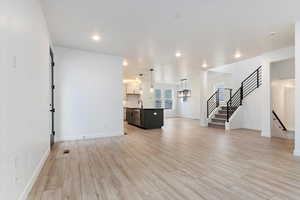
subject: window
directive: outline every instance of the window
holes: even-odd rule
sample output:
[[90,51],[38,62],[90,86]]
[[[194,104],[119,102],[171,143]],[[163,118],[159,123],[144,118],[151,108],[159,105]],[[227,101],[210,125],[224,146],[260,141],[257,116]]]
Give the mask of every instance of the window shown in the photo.
[[[155,89],[155,107],[158,108],[173,109],[173,90],[171,89]],[[163,97],[162,95],[163,92]]]
[[164,92],[164,105],[165,109],[173,109],[173,96],[172,92],[173,93],[172,89],[165,89]]
[[161,93],[161,89],[155,89],[155,107],[158,108],[162,108],[162,102]]
[[155,98],[157,99],[161,99],[161,89],[155,89]]
[[165,89],[164,93],[165,95],[163,96],[167,99],[172,99],[172,89]]
[[171,100],[165,100],[165,109],[173,109],[173,101]]

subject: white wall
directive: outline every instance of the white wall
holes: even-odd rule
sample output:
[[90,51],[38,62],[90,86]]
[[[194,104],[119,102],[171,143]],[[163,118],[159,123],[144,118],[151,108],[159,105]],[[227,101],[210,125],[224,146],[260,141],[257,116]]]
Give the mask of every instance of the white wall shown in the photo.
[[295,59],[293,58],[294,59],[289,59],[272,63],[271,64],[271,79],[273,80],[290,79],[295,79]]
[[298,22],[295,26],[295,81],[296,86],[295,93],[295,123],[296,121],[295,128],[295,147],[294,154],[298,156],[300,156],[300,112],[300,22]]
[[123,135],[123,120],[122,89],[123,85],[122,80],[122,58],[113,56],[65,48],[55,47],[56,63],[55,73],[56,79],[56,121],[57,140],[67,140],[113,136]]
[[0,114],[1,133],[0,148],[0,199],[9,200],[24,199],[29,191],[31,186],[39,172],[39,170],[48,154],[49,150],[50,138],[49,91],[49,39],[46,25],[39,1],[35,0],[0,0],[0,79],[1,83]]

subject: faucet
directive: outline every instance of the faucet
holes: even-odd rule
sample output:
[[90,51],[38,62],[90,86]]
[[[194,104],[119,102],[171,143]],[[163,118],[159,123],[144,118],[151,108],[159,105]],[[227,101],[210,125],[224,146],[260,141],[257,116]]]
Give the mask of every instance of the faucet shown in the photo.
[[141,109],[143,109],[143,101],[144,100],[140,99],[137,101],[139,102],[137,103],[141,105]]

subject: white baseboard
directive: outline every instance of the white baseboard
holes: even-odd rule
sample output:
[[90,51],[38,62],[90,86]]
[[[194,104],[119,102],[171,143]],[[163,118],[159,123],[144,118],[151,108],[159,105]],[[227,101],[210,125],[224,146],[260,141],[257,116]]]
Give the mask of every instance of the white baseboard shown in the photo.
[[123,136],[125,134],[123,133],[100,133],[96,134],[90,134],[82,135],[84,134],[74,135],[69,135],[59,136],[59,134],[57,134],[56,142],[57,140],[57,142],[70,141],[78,140],[91,139],[103,138],[108,137]]
[[200,122],[200,126],[203,127],[208,127],[208,123],[202,122]]
[[18,199],[19,200],[26,200],[31,190],[39,175],[48,157],[50,153],[50,147],[49,147],[44,154],[38,165],[35,169],[33,174],[26,186],[24,190]]
[[260,136],[265,137],[271,138],[271,132],[269,131],[263,131],[262,129],[261,134],[262,135]]

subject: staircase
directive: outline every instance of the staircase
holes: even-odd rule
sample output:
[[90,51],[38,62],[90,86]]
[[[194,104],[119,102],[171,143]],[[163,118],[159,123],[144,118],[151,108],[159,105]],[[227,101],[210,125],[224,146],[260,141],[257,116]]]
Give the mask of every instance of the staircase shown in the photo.
[[[225,124],[227,120],[227,106],[220,106],[217,111],[214,115],[215,116],[211,117],[211,122],[208,123],[208,127],[219,128],[225,129]],[[232,111],[230,112],[233,112],[234,108],[228,109]]]
[[[261,66],[260,66],[252,73],[241,83],[241,87],[237,89],[237,90],[232,96],[232,89],[225,88],[230,91],[229,99],[230,100],[226,101],[226,105],[221,105],[220,107],[220,95],[221,93],[219,88],[208,100],[207,103],[207,117],[210,121],[208,124],[209,127],[220,128],[225,129],[225,123],[230,121],[230,119],[234,112],[242,105],[245,98],[247,96],[252,92],[261,86],[262,80],[261,70]],[[215,112],[214,114],[212,113]]]
[[215,114],[211,119],[211,122],[208,123],[208,127],[219,128],[225,129],[225,124],[227,116],[227,107],[223,106],[222,105],[220,109],[218,109],[218,110]]

